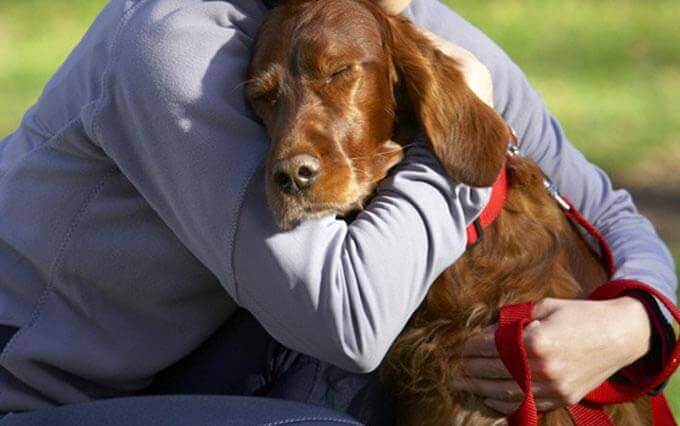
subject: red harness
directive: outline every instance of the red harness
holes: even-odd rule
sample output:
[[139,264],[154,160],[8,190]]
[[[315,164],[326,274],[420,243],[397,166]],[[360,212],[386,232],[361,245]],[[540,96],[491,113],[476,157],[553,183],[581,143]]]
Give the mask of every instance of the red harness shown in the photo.
[[[526,351],[522,338],[524,327],[531,322],[534,302],[504,306],[500,311],[499,325],[495,334],[496,346],[501,359],[520,387],[524,392],[525,396],[519,409],[507,418],[510,426],[531,426],[538,425],[539,416],[531,390],[532,378]],[[637,399],[655,390],[671,376],[680,363],[680,340],[676,345],[668,362],[661,373],[650,383],[643,387],[629,385],[608,380],[591,392],[580,403],[567,407],[575,426],[610,426],[614,424],[604,410],[603,405],[627,402]],[[506,166],[504,163],[499,177],[492,187],[490,200],[480,216],[467,228],[468,248],[480,241],[485,229],[496,219],[502,210],[507,196],[508,186]],[[675,305],[656,289],[641,283],[629,280],[613,280],[603,285],[589,296],[589,300],[603,300],[616,298],[635,291],[643,291],[656,297],[671,313],[676,320],[680,323],[680,310]],[[567,199],[560,195],[552,183],[546,179],[545,186],[563,210],[566,216],[586,230],[598,243],[603,261],[610,278],[614,272],[614,262],[611,249],[602,235]],[[677,425],[662,393],[652,398],[653,422],[655,426]],[[516,135],[512,132],[512,140],[509,146],[509,155],[518,155]]]
[[492,187],[491,192],[491,196],[485,208],[480,215],[466,230],[468,248],[480,241],[486,228],[491,225],[503,209],[507,194],[508,188],[506,165],[504,163],[498,178]]

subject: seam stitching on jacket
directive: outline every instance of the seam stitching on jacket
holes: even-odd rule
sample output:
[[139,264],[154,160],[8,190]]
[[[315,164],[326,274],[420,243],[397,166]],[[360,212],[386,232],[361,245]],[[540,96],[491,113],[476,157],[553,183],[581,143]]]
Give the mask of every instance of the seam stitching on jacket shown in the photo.
[[240,228],[241,217],[245,202],[246,194],[259,168],[263,166],[265,160],[264,158],[259,161],[243,184],[242,184],[237,196],[238,204],[235,220],[231,227],[227,240],[228,242],[228,252],[230,255],[230,266],[234,290],[234,297],[237,304],[242,305],[239,301],[239,288],[235,265],[235,249],[236,241]]
[[263,426],[274,426],[288,424],[296,423],[317,422],[321,421],[328,422],[333,422],[342,424],[355,425],[363,425],[356,421],[352,420],[333,417],[311,417],[304,417],[294,418],[272,422],[264,423]]
[[104,102],[109,96],[108,90],[110,86],[111,80],[112,68],[117,59],[117,49],[119,40],[123,29],[137,9],[148,2],[150,0],[141,0],[123,14],[116,29],[113,37],[109,45],[109,57],[101,78],[100,86],[101,86],[99,98],[95,101],[96,103],[91,126],[91,132],[94,139],[101,141],[100,129],[101,123],[101,112],[103,108]]
[[57,270],[63,259],[63,255],[73,235],[84,218],[91,203],[101,191],[109,180],[117,171],[117,167],[112,167],[107,171],[106,176],[97,183],[89,192],[79,209],[74,216],[60,245],[48,273],[48,281],[43,291],[31,316],[29,323],[18,331],[6,345],[0,357],[0,362],[5,361],[18,339],[34,326],[42,315],[44,307],[54,286],[54,278]]
[[65,134],[78,124],[84,125],[81,120],[81,116],[77,116],[66,124],[58,131],[52,135],[44,137],[40,143],[32,149],[21,155],[12,166],[2,173],[0,173],[0,181],[10,172],[20,165],[24,163],[24,161],[34,153],[44,148],[56,145],[62,140]]
[[[32,117],[36,124],[37,130],[44,139],[49,139],[53,137],[57,133],[60,131],[53,132],[42,120],[37,113],[37,107],[33,112]],[[68,123],[73,122],[73,118],[68,121]]]

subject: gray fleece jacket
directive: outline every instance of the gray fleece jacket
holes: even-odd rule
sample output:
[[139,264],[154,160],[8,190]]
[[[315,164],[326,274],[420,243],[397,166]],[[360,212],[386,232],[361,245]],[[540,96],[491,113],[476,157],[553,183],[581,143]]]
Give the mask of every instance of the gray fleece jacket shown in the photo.
[[[383,183],[368,208],[351,225],[330,216],[310,221],[284,233],[276,228],[265,202],[261,164],[268,145],[264,130],[247,110],[241,91],[253,38],[267,7],[259,0],[112,0],[24,117],[19,128],[0,142],[0,412],[32,409],[132,393],[148,385],[155,374],[196,348],[240,306],[250,310],[273,336],[287,346],[357,372],[375,368],[438,274],[462,254],[466,245],[465,227],[480,213],[488,198],[489,189],[468,187],[444,177],[431,152],[422,146],[411,149],[392,177]],[[674,299],[676,286],[673,261],[649,222],[638,214],[627,192],[613,189],[607,176],[575,150],[517,66],[483,34],[436,0],[415,0],[406,13],[416,23],[472,51],[492,71],[495,93],[494,106],[521,136],[521,147],[603,233],[613,248],[618,277],[636,279],[653,285]]]

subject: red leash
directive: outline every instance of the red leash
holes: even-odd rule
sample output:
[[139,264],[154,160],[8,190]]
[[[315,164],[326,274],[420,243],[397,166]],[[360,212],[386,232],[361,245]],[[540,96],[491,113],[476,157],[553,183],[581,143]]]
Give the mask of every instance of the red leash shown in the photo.
[[[510,426],[521,425],[533,426],[538,424],[539,415],[536,409],[531,387],[532,379],[526,351],[522,338],[524,327],[532,321],[533,302],[501,307],[499,325],[495,335],[496,346],[503,362],[524,392],[525,397],[519,409],[508,418]],[[575,426],[613,426],[613,423],[601,405],[622,403],[637,399],[655,390],[671,376],[680,363],[680,340],[674,348],[669,361],[660,374],[646,386],[637,386],[611,381],[607,381],[589,393],[580,403],[567,407]],[[656,297],[669,311],[676,321],[680,322],[680,310],[667,298],[655,288],[632,280],[613,280],[600,287],[589,296],[588,300],[606,300],[620,297],[635,291],[642,291]],[[584,228],[598,243],[609,275],[613,274],[614,266],[611,251],[603,236],[567,201],[569,207],[565,214]],[[652,398],[653,421],[656,426],[677,425],[663,395],[659,395]]]
[[[527,355],[522,338],[523,329],[532,319],[533,302],[506,306],[500,309],[499,326],[495,334],[496,346],[503,362],[526,395],[519,409],[508,418],[510,426],[533,426],[538,424],[539,415],[536,409],[531,387],[532,379]],[[613,424],[601,405],[614,404],[635,400],[656,389],[672,375],[680,363],[680,341],[675,347],[668,362],[660,374],[646,386],[637,386],[611,381],[607,381],[591,392],[580,403],[567,407],[576,426],[609,426]],[[615,280],[605,284],[590,295],[589,300],[605,300],[623,296],[633,291],[644,291],[656,297],[671,313],[676,320],[680,322],[680,310],[674,304],[655,288],[630,280]],[[652,397],[653,421],[656,426],[676,425],[671,412],[663,395]]]
[[[495,335],[495,343],[501,359],[523,391],[525,396],[519,409],[508,417],[509,426],[533,426],[538,424],[539,416],[531,390],[532,378],[525,346],[522,339],[524,327],[531,322],[534,302],[504,306],[500,311],[499,325]],[[668,362],[661,373],[646,386],[634,386],[608,380],[591,392],[580,403],[567,407],[575,426],[613,426],[613,422],[603,409],[603,405],[620,403],[635,400],[655,390],[671,376],[680,363],[680,341],[678,341]],[[498,179],[493,186],[490,200],[478,219],[467,228],[468,247],[472,246],[482,238],[484,229],[490,225],[502,211],[508,189],[507,173],[504,165]],[[546,178],[545,183],[546,188],[563,210],[566,216],[582,227],[597,242],[607,273],[611,277],[615,270],[613,257],[610,247],[600,232],[565,198],[561,196],[553,184]],[[589,296],[589,300],[604,300],[616,298],[635,291],[641,291],[654,296],[670,311],[676,321],[680,322],[680,310],[658,290],[647,285],[631,280],[615,280],[604,284]],[[651,398],[652,403],[653,423],[657,426],[677,426],[666,400],[662,394]],[[508,155],[512,156],[520,154],[515,133],[511,129],[511,138]]]

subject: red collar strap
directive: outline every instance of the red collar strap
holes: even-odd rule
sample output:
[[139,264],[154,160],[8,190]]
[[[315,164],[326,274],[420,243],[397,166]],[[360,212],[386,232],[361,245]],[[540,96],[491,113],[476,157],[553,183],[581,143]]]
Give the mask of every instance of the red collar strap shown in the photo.
[[[486,206],[477,219],[466,228],[467,240],[467,247],[470,248],[479,242],[484,234],[484,230],[494,222],[503,209],[504,204],[506,200],[508,190],[507,169],[507,161],[504,161],[498,178],[491,188],[491,193],[490,198]],[[517,137],[515,132],[510,127],[510,140],[508,143],[508,152],[507,156],[514,156],[520,153],[517,143]]]
[[499,176],[491,189],[491,195],[488,203],[478,218],[466,228],[467,240],[468,249],[480,241],[486,228],[491,225],[501,212],[503,208],[507,195],[508,187],[506,163],[504,162]]
[[[508,190],[507,159],[503,164],[499,176],[491,189],[491,194],[489,202],[476,220],[466,228],[467,240],[467,248],[469,249],[480,241],[486,228],[491,225],[502,211],[507,197]],[[610,277],[614,272],[614,262],[612,253],[608,244],[597,228],[588,221],[571,203],[567,198],[561,195],[557,188],[546,175],[543,180],[545,188],[567,217],[579,225],[597,242],[603,262]],[[514,130],[510,128],[511,139],[508,143],[507,157],[521,156],[523,152],[519,149],[517,136]]]

